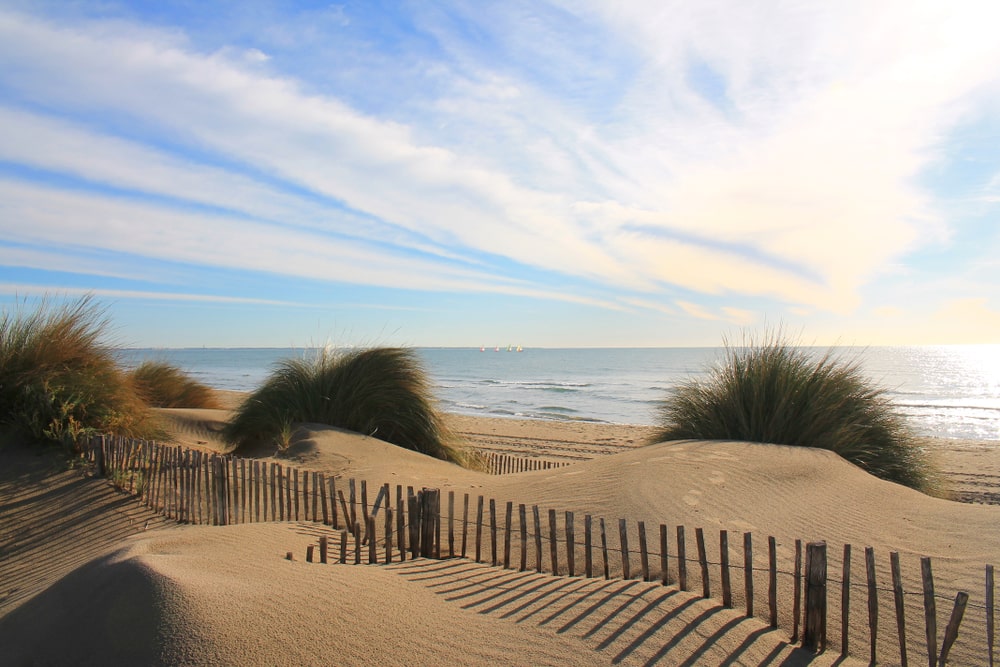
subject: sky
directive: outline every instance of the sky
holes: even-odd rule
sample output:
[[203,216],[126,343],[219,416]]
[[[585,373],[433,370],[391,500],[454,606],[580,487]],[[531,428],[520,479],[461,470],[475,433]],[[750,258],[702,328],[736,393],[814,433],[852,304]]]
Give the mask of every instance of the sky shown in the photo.
[[1000,3],[920,0],[754,1],[361,2],[0,0],[0,302],[8,312],[44,296],[56,301],[91,294],[105,307],[121,342],[138,347],[364,345],[551,347],[713,346],[742,333],[781,328],[807,344],[1000,344]]

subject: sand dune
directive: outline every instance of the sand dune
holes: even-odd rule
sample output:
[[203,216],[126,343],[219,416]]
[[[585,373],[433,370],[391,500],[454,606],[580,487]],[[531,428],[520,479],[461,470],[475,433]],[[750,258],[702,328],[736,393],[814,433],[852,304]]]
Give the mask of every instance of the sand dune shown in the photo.
[[[0,645],[12,648],[10,664],[106,664],[109,654],[143,664],[341,664],[447,662],[462,664],[834,664],[840,631],[831,631],[831,650],[817,659],[787,645],[788,630],[768,631],[761,620],[741,617],[741,586],[735,586],[735,609],[651,582],[556,577],[506,570],[464,560],[421,560],[384,566],[322,565],[302,562],[305,549],[324,530],[317,524],[265,524],[218,527],[168,527],[143,532],[147,516],[100,481],[79,479],[79,473],[35,469],[27,476],[9,472],[27,465],[21,458],[3,466],[3,576],[5,595],[0,601]],[[947,596],[962,588],[982,600],[983,566],[1000,553],[1000,508],[934,499],[877,479],[826,451],[733,442],[675,442],[638,448],[635,430],[619,436],[616,452],[559,469],[504,476],[485,475],[409,452],[370,437],[309,425],[289,454],[294,465],[383,484],[425,486],[517,503],[604,517],[614,525],[619,519],[703,528],[717,557],[719,528],[732,531],[734,548],[741,548],[741,532],[752,531],[760,555],[769,535],[776,537],[783,569],[789,567],[794,539],[825,540],[837,558],[845,542],[854,545],[855,581],[863,582],[862,547],[875,546],[881,585],[888,585],[888,551],[900,552],[907,591],[919,591],[919,555],[932,556],[937,590]],[[559,447],[587,437],[586,429],[545,434],[518,423],[512,433],[489,422],[472,427],[482,435],[521,440],[532,448]],[[985,655],[982,610],[970,606],[951,664],[981,664]],[[54,484],[62,507],[97,503],[93,510],[70,518],[75,539],[56,542],[68,524],[55,522],[48,491]],[[880,656],[892,664],[895,626],[890,595],[882,601]],[[179,436],[204,447],[218,447],[211,430],[190,414],[178,417],[192,420]],[[922,609],[917,595],[906,598],[912,647],[922,646]],[[866,637],[863,593],[855,594],[854,632]],[[783,626],[790,613],[790,577],[780,580]],[[47,575],[25,578],[39,560]],[[951,605],[938,602],[942,629]],[[30,528],[34,536],[29,546],[17,534]],[[839,604],[831,600],[831,618],[838,618]],[[283,560],[288,550],[296,554],[296,562]],[[604,430],[591,438],[615,438]],[[756,590],[767,590],[762,573]],[[71,546],[86,543],[83,554]]]

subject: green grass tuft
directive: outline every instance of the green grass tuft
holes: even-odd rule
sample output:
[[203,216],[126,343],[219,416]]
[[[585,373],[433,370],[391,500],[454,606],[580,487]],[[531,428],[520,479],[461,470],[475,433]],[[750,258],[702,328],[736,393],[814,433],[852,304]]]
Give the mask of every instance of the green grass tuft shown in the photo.
[[224,436],[236,446],[262,442],[279,444],[287,435],[289,424],[310,422],[331,425],[378,438],[396,445],[448,461],[464,463],[464,455],[450,444],[451,436],[433,406],[429,384],[414,352],[399,348],[374,348],[356,351],[336,352],[323,351],[314,359],[293,359],[282,362],[260,388],[245,400],[227,426]]
[[212,389],[194,380],[181,369],[168,363],[159,361],[146,361],[127,373],[129,378],[136,390],[150,406],[161,408],[184,408],[219,409],[221,405]]
[[102,309],[88,296],[68,304],[57,306],[42,299],[32,311],[22,302],[14,309],[0,314],[0,428],[12,435],[42,442],[55,442],[70,446],[93,433],[113,433],[138,437],[152,437],[159,434],[148,408],[137,394],[117,362],[112,348],[105,345],[110,323]]
[[819,357],[787,343],[779,333],[770,333],[761,341],[746,339],[741,347],[725,342],[725,356],[705,380],[691,380],[676,387],[660,409],[660,423],[664,426],[656,440],[697,439],[725,439],[823,448],[831,450],[877,477],[927,492],[935,491],[935,475],[922,449],[916,445],[914,436],[883,390],[872,385],[862,373],[858,361],[837,357],[832,350]]

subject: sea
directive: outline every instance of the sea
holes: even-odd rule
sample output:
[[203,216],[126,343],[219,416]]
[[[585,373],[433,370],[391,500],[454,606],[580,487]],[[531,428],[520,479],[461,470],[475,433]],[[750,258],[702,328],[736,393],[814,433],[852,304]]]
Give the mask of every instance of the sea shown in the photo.
[[[683,382],[703,378],[723,359],[724,348],[642,348],[570,349],[499,347],[477,348],[416,348],[442,411],[480,416],[653,425],[657,423],[658,408],[674,387]],[[832,353],[840,359],[858,362],[872,385],[882,389],[919,435],[944,438],[1000,441],[1000,345],[964,346],[838,348],[802,348],[812,354]],[[129,367],[148,359],[173,363],[201,382],[221,390],[254,391],[282,360],[316,354],[314,349],[270,348],[122,349],[122,363]]]

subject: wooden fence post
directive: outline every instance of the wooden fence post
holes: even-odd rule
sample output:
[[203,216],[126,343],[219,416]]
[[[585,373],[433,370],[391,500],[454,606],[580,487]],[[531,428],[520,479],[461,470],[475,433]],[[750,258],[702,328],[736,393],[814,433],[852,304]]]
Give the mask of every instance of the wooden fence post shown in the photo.
[[567,557],[568,573],[570,577],[575,576],[575,528],[574,513],[570,511],[565,511],[565,525]]
[[484,500],[482,495],[478,496],[477,508],[476,531],[475,562],[482,562],[481,557],[481,540],[483,524],[483,520]]
[[936,667],[938,654],[937,647],[937,627],[936,604],[934,596],[934,584],[930,558],[921,556],[921,574],[923,587],[925,618],[925,627],[929,667]]
[[744,576],[745,581],[744,584],[746,604],[746,613],[747,617],[754,617],[754,592],[753,569],[752,540],[752,534],[746,531],[743,536]]
[[608,552],[604,518],[602,516],[599,521],[603,566],[603,571],[605,580],[610,579],[609,572]]
[[968,600],[968,594],[964,592],[959,592],[956,596],[953,610],[944,636],[941,653],[939,660],[939,664],[945,666],[951,648],[958,635],[958,629],[963,617]]
[[874,549],[866,546],[865,555],[868,591],[868,610],[870,641],[870,664],[876,664],[876,649],[878,629],[878,604],[876,574],[875,569]]
[[520,571],[523,572],[527,569],[527,522],[526,507],[523,503],[519,505],[518,510],[520,533]]
[[392,539],[393,531],[393,511],[387,498],[385,513],[385,564],[392,564],[392,553],[393,543]]
[[665,586],[669,584],[668,563],[668,530],[666,524],[660,524],[659,528],[660,548],[661,580],[661,584]]
[[435,557],[435,548],[439,517],[437,516],[438,512],[440,492],[438,489],[423,489],[423,506],[421,512],[422,533],[421,538],[421,555],[430,558]]
[[455,494],[453,490],[449,490],[448,495],[448,545],[449,557],[453,558],[455,555],[455,537],[454,526],[455,504]]
[[802,541],[796,538],[795,543],[795,551],[794,574],[793,593],[794,597],[793,604],[793,627],[791,639],[793,643],[798,641],[799,638],[798,633],[802,609],[801,604],[802,592],[801,588],[802,570]]
[[511,501],[507,501],[505,509],[504,543],[504,569],[510,569],[510,564],[511,537],[512,519],[512,512],[513,504]]
[[644,521],[639,521],[637,525],[638,529],[639,544],[640,550],[640,563],[642,578],[642,580],[648,582],[649,577],[648,547]]
[[706,599],[711,597],[709,570],[707,559],[707,552],[704,537],[704,533],[702,528],[698,527],[696,530],[696,543],[702,578],[703,596]]
[[995,594],[994,577],[994,569],[993,565],[986,565],[985,583],[986,589],[985,593],[986,609],[986,628],[988,651],[989,667],[994,667],[994,643],[995,635],[994,598]]
[[901,577],[900,564],[898,552],[890,552],[890,560],[897,624],[897,631],[900,649],[901,661],[902,667],[908,667],[906,644],[904,600],[904,594]]
[[685,527],[679,524],[676,529],[677,539],[678,561],[678,583],[681,591],[688,591],[687,571],[686,550]]
[[463,503],[462,533],[461,548],[461,557],[465,558],[467,554],[467,535],[468,525],[469,503],[469,494],[465,492]]
[[320,563],[327,564],[328,560],[328,537],[324,535],[319,537]]
[[495,567],[498,563],[498,553],[497,530],[496,507],[495,499],[491,497],[489,502],[490,520],[491,548],[491,564]]
[[631,578],[627,531],[627,523],[625,519],[619,519],[620,546],[622,567],[623,573],[622,575],[624,580],[628,580]]
[[805,622],[803,632],[803,647],[810,650],[825,651],[827,640],[827,549],[826,542],[810,542],[807,547]]
[[729,566],[729,554],[728,531],[720,530],[720,557],[721,581],[723,601],[724,608],[732,608],[732,597],[731,582]]
[[772,629],[776,629],[778,625],[777,594],[777,561],[776,538],[770,535],[768,539],[769,577],[768,599],[769,607],[769,625]]
[[584,518],[584,534],[585,566],[585,578],[593,578],[592,535],[592,515],[586,514]]
[[532,505],[536,563],[536,572],[541,573],[543,569],[542,566],[542,544],[541,525],[539,509],[537,505]]
[[850,588],[851,570],[851,556],[852,548],[850,544],[845,544],[843,554],[843,568],[841,602],[841,655],[846,657],[848,655],[849,633]]
[[550,552],[552,571],[553,576],[558,576],[558,548],[557,537],[556,512],[553,508],[548,511],[549,524],[550,546]]

